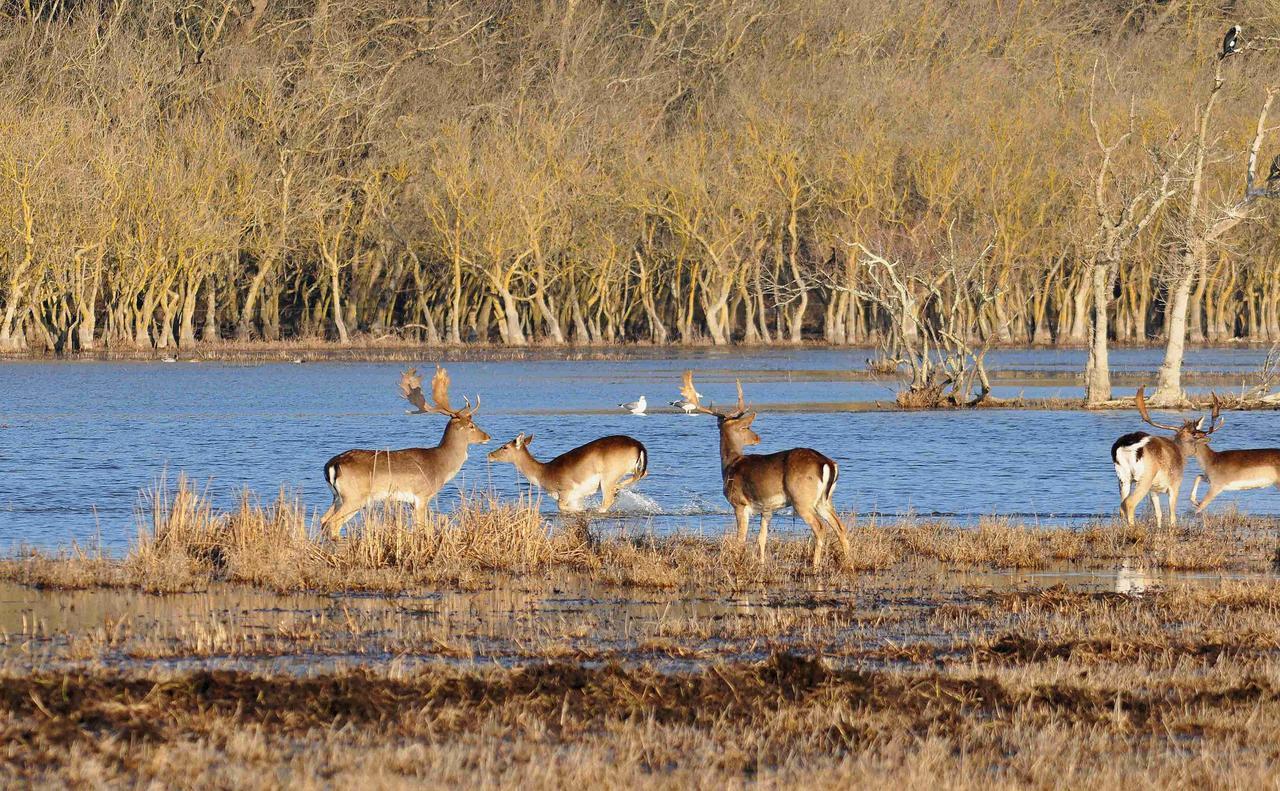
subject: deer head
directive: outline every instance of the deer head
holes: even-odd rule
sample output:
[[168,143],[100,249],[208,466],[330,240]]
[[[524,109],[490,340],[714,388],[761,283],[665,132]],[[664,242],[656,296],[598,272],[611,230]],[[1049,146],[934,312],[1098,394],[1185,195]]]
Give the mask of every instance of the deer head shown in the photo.
[[691,370],[686,370],[683,375],[683,382],[680,392],[683,399],[694,406],[696,411],[716,417],[723,438],[735,447],[740,448],[760,443],[760,437],[750,427],[757,413],[747,411],[741,381],[737,380],[737,394],[738,400],[736,412],[727,413],[716,410],[713,406],[702,406],[701,395],[694,387]]
[[1145,385],[1138,389],[1135,398],[1136,406],[1144,422],[1154,427],[1174,432],[1174,439],[1185,448],[1193,451],[1198,446],[1208,444],[1211,435],[1222,427],[1225,419],[1220,416],[1221,408],[1220,401],[1215,392],[1211,394],[1212,402],[1212,410],[1209,419],[1210,427],[1206,429],[1204,415],[1196,420],[1186,420],[1177,426],[1159,423],[1152,420],[1148,412],[1145,397]]
[[532,442],[534,435],[521,433],[513,439],[488,454],[488,460],[502,462],[514,462],[528,446]]
[[472,417],[480,407],[480,398],[478,394],[474,407],[469,400],[464,398],[465,407],[456,410],[450,405],[449,392],[450,380],[446,370],[437,364],[431,385],[432,395],[432,403],[428,404],[422,389],[422,382],[415,369],[411,368],[403,372],[400,384],[400,390],[403,397],[417,409],[408,411],[409,414],[443,414],[450,418],[446,432],[459,432],[469,444],[488,442],[492,438],[474,423]]

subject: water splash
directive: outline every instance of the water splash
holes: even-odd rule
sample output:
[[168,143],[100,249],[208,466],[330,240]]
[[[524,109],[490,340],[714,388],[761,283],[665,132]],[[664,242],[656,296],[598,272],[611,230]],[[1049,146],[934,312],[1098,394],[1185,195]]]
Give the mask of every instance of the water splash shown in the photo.
[[663,514],[662,506],[655,500],[648,496],[626,488],[618,493],[615,507],[619,510],[631,513],[653,515]]

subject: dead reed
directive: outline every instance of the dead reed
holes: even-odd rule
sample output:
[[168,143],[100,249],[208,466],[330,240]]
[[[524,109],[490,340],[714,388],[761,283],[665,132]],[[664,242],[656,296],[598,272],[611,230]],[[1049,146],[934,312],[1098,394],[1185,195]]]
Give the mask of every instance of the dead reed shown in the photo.
[[[450,514],[432,513],[420,522],[398,507],[367,513],[338,543],[320,539],[304,505],[286,490],[266,501],[246,490],[232,510],[217,511],[207,495],[181,475],[173,487],[161,485],[145,495],[136,540],[123,560],[80,548],[54,554],[26,551],[0,562],[0,578],[49,587],[128,586],[155,593],[198,590],[220,581],[245,583],[278,590],[404,590],[435,583],[470,588],[502,575],[515,577],[566,571],[618,586],[649,588],[705,587],[725,589],[807,578],[808,535],[772,537],[765,565],[733,540],[679,534],[663,537],[595,539],[587,529],[550,524],[531,500],[504,501],[491,494],[471,494]],[[850,521],[851,554],[845,559],[834,547],[819,578],[853,580],[859,572],[911,567],[923,561],[958,568],[1041,568],[1065,564],[1114,567],[1125,560],[1155,569],[1260,571],[1269,567],[1276,554],[1278,530],[1276,522],[1227,513],[1177,527],[1096,523],[1081,529],[1028,527],[1002,519],[982,519],[975,527],[910,519],[892,524]]]

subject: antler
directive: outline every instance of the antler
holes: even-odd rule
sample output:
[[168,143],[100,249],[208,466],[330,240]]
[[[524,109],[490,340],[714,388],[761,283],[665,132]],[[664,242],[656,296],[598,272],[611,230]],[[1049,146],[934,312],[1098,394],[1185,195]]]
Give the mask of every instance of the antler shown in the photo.
[[701,412],[719,417],[725,417],[722,413],[703,406],[700,401],[701,394],[696,391],[693,382],[691,370],[686,370],[683,375],[683,382],[680,393],[683,398]]
[[400,391],[403,397],[417,408],[408,412],[411,414],[429,413],[432,411],[427,404],[421,388],[421,379],[413,367],[403,372],[399,386]]
[[437,363],[436,372],[432,380],[432,398],[438,411],[456,416],[457,412],[450,406],[448,392],[451,382],[446,370]]
[[433,404],[428,404],[422,390],[422,382],[415,368],[410,368],[403,373],[400,384],[400,390],[404,398],[417,408],[410,414],[436,413],[456,417],[469,416],[479,408],[479,396],[475,408],[467,400],[467,407],[457,411],[450,406],[448,392],[451,381],[446,370],[437,364],[431,387]]
[[746,409],[744,395],[742,385],[740,379],[736,380],[738,403],[737,416],[745,415]]
[[1205,431],[1202,427],[1204,418],[1203,417],[1197,422],[1197,427],[1204,431],[1206,435],[1216,432],[1225,423],[1225,418],[1220,418],[1221,405],[1218,397],[1214,391],[1211,393],[1212,405],[1211,417],[1210,418],[1211,427]]
[[1150,417],[1148,413],[1144,395],[1145,385],[1138,388],[1135,398],[1137,408],[1143,420],[1152,426],[1166,430],[1177,431],[1180,427],[1161,424],[1154,422]]

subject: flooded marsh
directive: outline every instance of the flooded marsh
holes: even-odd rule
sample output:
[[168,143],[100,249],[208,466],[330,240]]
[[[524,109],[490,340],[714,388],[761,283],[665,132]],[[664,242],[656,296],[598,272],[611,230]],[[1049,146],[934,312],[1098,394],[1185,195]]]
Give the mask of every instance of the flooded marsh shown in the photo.
[[[1173,526],[1117,524],[1108,445],[1138,422],[1131,414],[1006,410],[945,414],[844,411],[878,383],[844,376],[825,351],[806,358],[655,360],[522,364],[519,390],[502,364],[451,365],[457,390],[483,389],[491,434],[535,430],[543,447],[587,431],[642,435],[655,459],[651,474],[618,513],[583,524],[562,518],[503,465],[487,465],[475,453],[441,507],[422,523],[397,507],[370,511],[337,543],[317,536],[316,513],[328,503],[316,469],[332,446],[393,444],[409,430],[433,443],[444,421],[400,415],[393,365],[134,368],[50,366],[30,392],[85,375],[102,393],[89,420],[32,396],[4,419],[0,586],[0,784],[48,787],[157,783],[161,785],[443,787],[479,781],[490,787],[777,785],[1029,786],[1126,784],[1259,786],[1270,783],[1280,725],[1280,531],[1269,492],[1251,492]],[[681,365],[702,365],[698,386],[728,395],[737,374],[760,399],[765,443],[801,442],[833,450],[842,467],[836,502],[850,528],[850,554],[830,547],[815,573],[803,524],[777,519],[764,563],[724,534],[732,520],[720,500],[712,421],[663,411],[637,418],[608,409],[654,383],[675,385]],[[1230,414],[1233,439],[1267,442],[1268,413]],[[186,471],[122,506],[114,492],[151,484],[162,468]],[[14,451],[13,439],[55,448],[35,460]],[[1054,361],[1043,355],[1026,380],[1052,381]],[[170,376],[185,379],[186,396],[163,395]],[[58,488],[53,478],[72,472],[84,486]],[[288,376],[287,386],[263,390],[255,381]],[[1030,446],[1055,449],[1029,467]]]

